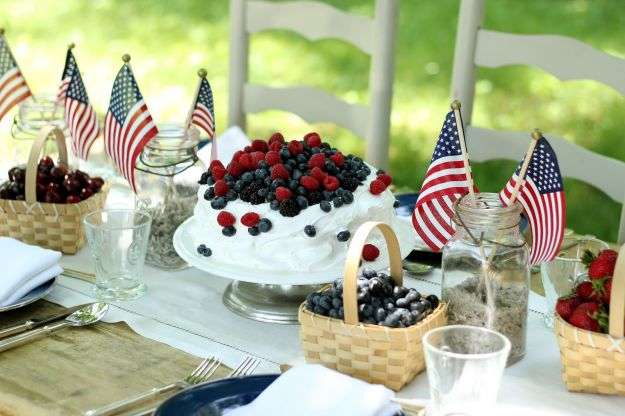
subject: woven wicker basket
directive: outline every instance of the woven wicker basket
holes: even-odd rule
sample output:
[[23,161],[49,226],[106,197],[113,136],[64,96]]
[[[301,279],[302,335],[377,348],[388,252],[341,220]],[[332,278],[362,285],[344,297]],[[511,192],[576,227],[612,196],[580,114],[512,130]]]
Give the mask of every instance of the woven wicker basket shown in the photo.
[[383,384],[396,391],[412,380],[425,367],[421,337],[429,330],[446,324],[446,306],[442,303],[427,317],[419,323],[407,328],[391,328],[375,325],[358,323],[358,318],[356,294],[357,290],[357,276],[362,250],[368,236],[373,229],[378,228],[386,240],[389,253],[391,275],[398,285],[402,285],[402,267],[398,241],[392,229],[386,224],[375,222],[367,222],[360,227],[355,234],[349,248],[344,273],[344,299],[345,321],[314,314],[302,304],[299,309],[300,337],[306,360],[310,363],[319,363],[338,371],[372,383]]
[[67,152],[64,135],[59,128],[52,126],[47,126],[41,129],[38,136],[33,143],[26,168],[25,189],[25,201],[20,201],[0,199],[0,236],[12,237],[27,243],[56,250],[69,254],[75,254],[84,244],[84,234],[82,224],[82,220],[85,214],[103,208],[110,185],[105,184],[100,191],[91,197],[81,202],[73,204],[59,204],[36,202],[36,177],[39,157],[45,142],[49,136],[53,135],[58,146],[60,163],[67,164]]
[[625,340],[624,336],[625,314],[625,244],[620,250],[613,278],[611,297],[609,334],[604,334],[583,330],[572,326],[556,314],[554,325],[560,348],[564,382],[570,391],[606,394],[612,394],[625,395]]

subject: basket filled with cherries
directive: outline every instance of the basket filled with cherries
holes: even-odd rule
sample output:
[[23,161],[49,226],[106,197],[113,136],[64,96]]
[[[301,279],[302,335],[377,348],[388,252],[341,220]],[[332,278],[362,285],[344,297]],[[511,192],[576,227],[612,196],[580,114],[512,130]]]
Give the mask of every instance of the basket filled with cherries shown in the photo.
[[[82,219],[86,213],[100,209],[104,206],[109,186],[100,177],[90,177],[87,173],[69,168],[67,162],[67,152],[64,135],[59,128],[51,126],[42,129],[32,146],[27,165],[12,167],[8,173],[9,179],[0,185],[0,236],[6,236],[18,239],[27,243],[61,251],[68,254],[76,253],[84,243],[84,234],[82,224]],[[45,142],[52,135],[56,141],[59,152],[59,160],[56,164],[49,156],[39,157]]]

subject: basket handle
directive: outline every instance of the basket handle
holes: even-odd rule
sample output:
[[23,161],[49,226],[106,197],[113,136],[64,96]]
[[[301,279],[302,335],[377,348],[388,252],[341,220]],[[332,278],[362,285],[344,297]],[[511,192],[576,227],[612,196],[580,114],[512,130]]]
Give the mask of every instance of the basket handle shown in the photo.
[[29,157],[26,168],[25,189],[25,200],[28,204],[32,204],[36,202],[36,181],[39,157],[42,151],[44,145],[47,139],[50,135],[54,135],[59,152],[59,162],[65,165],[68,164],[67,150],[65,141],[65,137],[61,129],[51,124],[41,128],[31,147]]
[[610,300],[609,325],[609,335],[616,338],[623,338],[625,331],[625,248],[625,244],[620,248],[615,269],[613,274]]
[[354,325],[358,323],[357,294],[357,276],[363,249],[367,238],[373,229],[378,228],[386,241],[390,262],[390,272],[397,285],[402,285],[403,279],[402,262],[398,240],[394,232],[390,226],[384,223],[371,221],[363,223],[354,234],[347,253],[344,271],[343,293],[345,324]]

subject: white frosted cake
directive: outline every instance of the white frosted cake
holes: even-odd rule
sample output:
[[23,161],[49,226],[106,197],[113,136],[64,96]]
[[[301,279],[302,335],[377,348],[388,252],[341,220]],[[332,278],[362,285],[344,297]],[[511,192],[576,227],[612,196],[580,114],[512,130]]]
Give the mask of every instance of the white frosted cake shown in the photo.
[[[276,133],[268,141],[256,140],[249,146],[235,154],[227,166],[215,161],[206,173],[202,175],[194,217],[196,227],[191,231],[198,255],[221,264],[267,272],[334,272],[342,269],[351,236],[361,224],[367,221],[381,221],[393,226],[404,248],[410,249],[414,240],[411,228],[395,216],[395,198],[388,188],[392,178],[383,171],[377,171],[357,157],[345,155],[322,141],[317,133],[309,133],[303,139],[286,143],[280,133]],[[381,235],[373,234],[363,253],[363,260],[375,268],[387,262]]]

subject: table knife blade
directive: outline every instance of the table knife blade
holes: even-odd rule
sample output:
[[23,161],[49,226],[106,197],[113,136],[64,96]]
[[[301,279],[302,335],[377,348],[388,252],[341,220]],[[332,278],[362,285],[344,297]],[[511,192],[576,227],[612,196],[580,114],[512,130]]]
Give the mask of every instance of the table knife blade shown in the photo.
[[64,319],[78,310],[85,307],[90,304],[83,304],[63,309],[61,312],[46,317],[30,319],[20,324],[0,330],[0,339],[1,339],[44,326],[50,323]]

